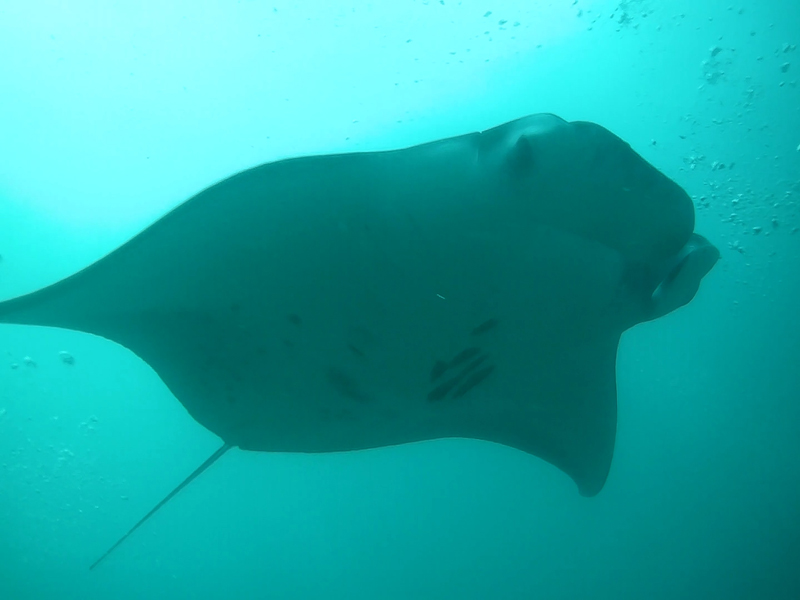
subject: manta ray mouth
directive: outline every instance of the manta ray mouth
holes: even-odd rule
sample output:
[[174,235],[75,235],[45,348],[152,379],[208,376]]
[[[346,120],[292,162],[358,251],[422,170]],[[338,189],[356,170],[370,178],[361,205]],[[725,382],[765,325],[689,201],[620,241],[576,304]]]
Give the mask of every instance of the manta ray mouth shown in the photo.
[[651,298],[653,314],[652,318],[658,318],[686,304],[692,300],[698,291],[700,283],[704,276],[708,274],[720,257],[720,251],[701,235],[694,233],[681,250],[662,265],[665,274],[653,292]]

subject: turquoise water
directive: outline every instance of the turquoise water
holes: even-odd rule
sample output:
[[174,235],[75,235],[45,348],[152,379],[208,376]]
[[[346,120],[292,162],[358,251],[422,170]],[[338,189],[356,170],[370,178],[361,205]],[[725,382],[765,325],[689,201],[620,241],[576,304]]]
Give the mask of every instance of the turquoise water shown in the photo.
[[618,359],[619,429],[612,473],[599,497],[581,498],[569,478],[537,458],[483,441],[448,440],[342,455],[270,455],[232,451],[177,497],[93,572],[88,565],[220,445],[218,439],[195,423],[147,365],[123,348],[86,334],[41,328],[0,325],[0,599],[359,598],[800,598],[800,372],[800,230],[800,6],[796,2],[626,1],[333,3],[231,2],[75,2],[0,3],[0,298],[9,298],[54,282],[96,260],[201,188],[244,168],[286,156],[393,148],[478,130],[536,111],[598,122],[616,133],[693,195],[698,229],[719,247],[723,255],[692,304],[660,320],[638,326],[623,336]]

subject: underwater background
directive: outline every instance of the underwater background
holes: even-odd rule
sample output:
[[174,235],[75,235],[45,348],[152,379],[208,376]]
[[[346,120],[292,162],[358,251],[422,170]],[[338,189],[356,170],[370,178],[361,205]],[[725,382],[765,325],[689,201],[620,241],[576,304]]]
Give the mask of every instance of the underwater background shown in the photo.
[[195,423],[146,364],[121,346],[85,334],[37,327],[0,325],[0,600],[400,598],[800,599],[800,49],[800,4],[794,0],[354,1],[348,2],[91,0],[0,2],[0,299],[42,288],[92,263],[197,191],[239,170],[286,156],[395,148],[488,128],[530,113],[547,112],[605,125],[690,193],[697,209],[697,230],[719,247],[723,256],[688,307],[624,333],[618,356],[619,424],[614,462],[605,489],[594,499],[581,498],[570,478],[538,458],[491,443],[465,440],[436,441],[348,454],[304,455],[229,452],[90,573],[88,566],[220,445],[218,438]]

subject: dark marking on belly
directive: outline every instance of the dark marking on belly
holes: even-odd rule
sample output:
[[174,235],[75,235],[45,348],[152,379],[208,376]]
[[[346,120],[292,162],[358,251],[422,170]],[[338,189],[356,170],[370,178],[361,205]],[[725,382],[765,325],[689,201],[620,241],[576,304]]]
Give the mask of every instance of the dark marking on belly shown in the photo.
[[471,335],[476,336],[480,336],[490,331],[498,326],[499,322],[496,318],[490,318],[479,325],[472,330]]
[[362,403],[371,401],[370,399],[360,388],[359,384],[352,376],[340,369],[332,367],[327,370],[326,377],[329,383],[336,392],[349,399]]
[[471,372],[479,366],[488,358],[488,354],[486,354],[479,356],[474,360],[464,367],[462,373],[466,374]]
[[470,347],[460,352],[450,361],[437,360],[432,367],[429,381],[434,382],[447,372],[448,370],[453,369],[461,365],[479,355],[481,352],[480,348],[474,347]]
[[446,372],[449,366],[446,362],[441,360],[437,360],[434,364],[431,371],[430,380],[432,382],[436,381],[440,377]]
[[455,356],[449,363],[448,368],[451,369],[456,367],[468,361],[479,354],[481,352],[480,348],[475,347],[471,347],[464,350]]
[[435,402],[443,400],[449,396],[453,399],[462,397],[486,379],[496,369],[494,364],[483,365],[491,356],[477,348],[468,348],[457,355],[449,364],[444,361],[436,361],[431,373],[431,381],[434,382],[441,377],[449,370],[455,368],[458,372],[432,389],[427,396],[428,402]]
[[463,396],[485,380],[495,369],[495,365],[489,365],[471,374],[466,379],[454,392],[452,397],[455,399]]
[[441,400],[445,398],[449,392],[455,388],[460,383],[466,374],[462,373],[442,383],[436,387],[428,394],[427,399],[429,402],[433,402]]
[[288,318],[289,322],[298,327],[302,325],[302,320],[300,316],[296,314],[292,313],[292,314],[287,315],[287,320]]
[[348,344],[348,348],[352,353],[360,358],[364,358],[365,354],[363,354],[365,353],[355,346],[351,344]]

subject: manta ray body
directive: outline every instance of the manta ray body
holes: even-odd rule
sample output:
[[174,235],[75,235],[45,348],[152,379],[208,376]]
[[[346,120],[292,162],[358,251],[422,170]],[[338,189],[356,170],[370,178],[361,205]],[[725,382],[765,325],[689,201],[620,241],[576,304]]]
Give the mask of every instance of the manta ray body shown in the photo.
[[75,275],[39,291],[0,304],[0,322],[52,326],[88,332],[122,344],[149,364],[196,421],[223,439],[224,446],[177,488],[181,488],[232,446],[254,451],[309,452],[350,451],[438,438],[459,437],[493,441],[539,456],[572,477],[582,495],[596,495],[605,483],[613,455],[616,425],[616,353],[621,333],[638,323],[657,318],[689,302],[720,253],[694,231],[694,208],[686,192],[609,131],[594,123],[565,121],[553,115],[532,115],[483,131],[398,150],[294,158],[261,165],[217,183],[182,204],[116,250]]

